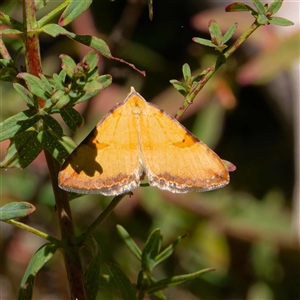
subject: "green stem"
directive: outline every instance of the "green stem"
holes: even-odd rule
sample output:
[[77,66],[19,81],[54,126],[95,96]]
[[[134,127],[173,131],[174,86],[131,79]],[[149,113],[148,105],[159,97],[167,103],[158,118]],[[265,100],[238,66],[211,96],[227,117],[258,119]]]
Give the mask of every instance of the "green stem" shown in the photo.
[[52,19],[61,13],[69,3],[70,2],[66,1],[62,3],[57,7],[52,10],[38,21],[37,24],[39,29],[40,28],[44,26],[44,25],[49,23],[51,19]]
[[18,221],[11,219],[12,220],[3,221],[5,222],[12,225],[24,230],[25,230],[42,238],[47,240],[52,243],[57,245],[60,247],[64,246],[63,245],[62,241],[59,240],[45,233],[30,226]]
[[175,116],[175,117],[178,121],[180,118],[191,104],[192,104],[194,99],[196,96],[202,89],[209,80],[222,64],[224,64],[229,57],[238,49],[241,45],[260,25],[256,22],[254,22],[236,41],[227,51],[219,55],[216,62],[215,61],[214,65],[206,69],[206,73],[205,74],[202,78],[194,87],[186,97],[183,103],[177,112]]
[[79,246],[89,235],[91,235],[94,230],[111,214],[114,209],[118,204],[124,197],[126,194],[115,196],[106,208],[91,225],[77,238]]

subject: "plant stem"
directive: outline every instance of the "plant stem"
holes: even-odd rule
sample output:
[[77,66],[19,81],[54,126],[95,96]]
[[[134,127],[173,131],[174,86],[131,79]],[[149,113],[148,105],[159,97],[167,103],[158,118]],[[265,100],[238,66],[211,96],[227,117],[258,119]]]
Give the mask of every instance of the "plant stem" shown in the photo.
[[59,219],[60,229],[62,238],[66,244],[66,246],[63,250],[64,259],[70,288],[71,296],[71,300],[83,300],[87,299],[84,284],[83,275],[80,258],[78,244],[74,232],[72,217],[68,196],[66,191],[61,190],[58,186],[58,173],[60,166],[58,162],[51,156],[52,155],[45,150],[45,156],[46,158],[55,198],[58,217]]
[[[66,245],[63,249],[64,260],[68,277],[71,297],[72,300],[86,300],[87,298],[84,285],[83,275],[80,258],[78,245],[76,243],[72,218],[67,192],[66,192],[58,188],[58,174],[60,166],[59,164],[48,151],[44,151],[51,180],[55,198],[60,227],[61,235]],[[38,77],[42,71],[38,35],[36,31],[35,0],[23,0],[23,5],[25,29],[24,36],[25,56],[27,72]],[[44,101],[40,98],[38,102],[41,108],[44,106]]]
[[126,194],[115,196],[109,204],[105,209],[90,226],[78,237],[78,242],[79,246],[89,235],[91,235],[94,230],[107,218],[117,205],[124,197]]
[[205,74],[202,78],[194,87],[186,97],[183,103],[177,112],[175,116],[175,117],[178,121],[179,119],[193,102],[193,101],[196,96],[202,89],[208,81],[222,64],[224,64],[229,57],[233,54],[250,35],[260,26],[256,21],[235,41],[235,42],[227,51],[219,55],[216,62],[215,61],[214,65],[206,69],[206,73]]

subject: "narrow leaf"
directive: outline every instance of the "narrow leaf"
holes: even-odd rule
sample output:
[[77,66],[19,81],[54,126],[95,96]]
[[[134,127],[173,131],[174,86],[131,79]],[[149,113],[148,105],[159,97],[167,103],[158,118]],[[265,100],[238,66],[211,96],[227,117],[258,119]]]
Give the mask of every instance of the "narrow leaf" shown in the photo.
[[233,35],[237,27],[237,23],[233,24],[231,26],[225,34],[224,33],[223,39],[223,43],[226,43]]
[[221,30],[216,21],[212,19],[212,20],[209,21],[209,30],[211,37],[211,41],[216,45],[221,45],[222,43],[222,34]]
[[191,71],[190,66],[186,63],[185,63],[182,68],[183,76],[184,76],[184,80],[185,82],[189,82],[191,78]]
[[68,126],[71,130],[72,132],[76,132],[78,128],[82,126],[84,124],[84,120],[80,113],[79,113],[73,108],[65,108],[61,110],[60,113],[63,119]]
[[35,8],[36,12],[37,11],[41,9],[45,6],[46,6],[46,4],[50,1],[48,0],[34,0]]
[[281,26],[291,26],[295,24],[291,21],[287,19],[280,17],[271,17],[268,22],[271,24]]
[[97,81],[101,83],[103,87],[103,89],[107,88],[112,82],[112,76],[109,74],[104,74],[106,75],[102,75],[97,77]]
[[189,281],[201,276],[206,273],[213,271],[215,270],[213,268],[209,268],[197,272],[184,275],[181,275],[168,278],[158,281],[155,283],[153,283],[147,291],[149,293],[153,293],[157,291],[163,290],[163,289],[181,284],[187,281]]
[[63,134],[63,130],[61,126],[58,122],[57,120],[56,120],[51,116],[47,114],[43,115],[41,117],[46,125],[54,131],[57,136],[61,137]]
[[7,29],[4,29],[0,30],[0,34],[3,35],[19,34],[23,34],[23,32],[19,30],[15,29],[5,28]]
[[260,13],[257,17],[257,22],[262,25],[268,24],[269,23],[269,19],[264,15],[260,15]]
[[266,12],[265,11],[264,5],[262,4],[260,0],[251,0],[254,4],[256,6],[257,10],[260,15],[265,15]]
[[62,136],[59,141],[60,141],[60,142],[67,151],[70,154],[77,146],[71,138],[67,136]]
[[185,236],[179,236],[171,245],[166,248],[160,253],[156,256],[155,261],[155,266],[159,264],[165,260],[172,255],[177,245]]
[[75,35],[73,38],[74,40],[79,42],[92,48],[100,52],[103,56],[108,58],[112,58],[112,56],[109,48],[105,41],[94,36],[90,36],[86,35],[85,36]]
[[19,78],[20,78],[24,79],[30,92],[35,95],[43,99],[43,100],[47,100],[50,96],[48,92],[47,94],[47,87],[43,81],[39,78],[28,73],[20,73],[16,76]]
[[26,202],[11,202],[1,207],[0,208],[0,220],[3,221],[17,218],[24,217],[32,213],[36,209],[35,206],[30,203]]
[[142,251],[140,249],[134,241],[126,230],[121,225],[117,225],[117,229],[118,233],[121,238],[126,244],[127,246],[136,257],[140,260],[141,260]]
[[112,263],[108,264],[107,264],[110,271],[122,296],[122,300],[136,300],[135,292],[133,288],[132,284],[128,278],[120,268],[116,264]]
[[170,82],[174,87],[177,91],[185,97],[187,96],[185,95],[187,95],[189,91],[188,91],[189,89],[185,83],[181,83],[180,81],[176,80],[170,80]]
[[37,156],[43,149],[37,138],[37,133],[33,128],[19,134],[12,139],[11,143],[7,151],[7,154],[3,161],[0,163],[0,167],[4,168],[8,167],[12,168],[13,167],[24,168],[28,166]]
[[82,246],[86,247],[88,250],[90,254],[91,258],[86,267],[86,269],[84,273],[84,281],[87,294],[89,300],[95,300],[97,295],[99,284],[100,269],[101,257],[100,249],[98,244],[93,237],[89,236],[90,237],[86,240],[85,240]]
[[92,3],[92,0],[87,0],[83,1],[77,0],[72,0],[74,1],[70,1],[69,5],[68,5],[63,13],[60,18],[58,22],[59,25],[64,26],[68,25],[70,23],[80,15],[86,10],[87,10]]
[[152,231],[147,240],[145,244],[144,248],[142,252],[142,258],[141,262],[142,270],[151,272],[155,264],[155,258],[158,254],[160,250],[162,237],[161,233],[159,228],[157,228]]
[[55,104],[52,108],[53,110],[57,109],[59,110],[67,106],[68,104],[71,100],[70,95],[64,91],[60,90],[58,90],[52,95],[51,99],[54,104],[55,102]]
[[113,58],[110,51],[108,46],[103,40],[98,38],[94,36],[89,36],[87,35],[83,36],[77,35],[73,33],[68,31],[62,27],[56,24],[47,24],[41,28],[41,31],[54,37],[58,36],[59,35],[65,35],[70,38],[83,44],[89,46],[97,51],[98,51],[104,56],[108,58]]
[[68,76],[68,77],[73,78],[74,72],[75,74],[76,64],[75,62],[70,56],[63,54],[58,57],[62,60],[62,67],[63,71],[65,71]]
[[195,37],[191,39],[193,40],[193,41],[199,44],[206,46],[213,47],[215,48],[217,46],[210,40],[205,39],[201,38]]
[[281,8],[283,0],[276,0],[272,3],[271,3],[268,9],[268,13],[269,12],[273,15],[278,12],[279,9]]
[[33,288],[35,279],[38,272],[52,257],[56,251],[58,246],[51,244],[48,243],[39,248],[31,259],[22,280],[18,296],[18,300],[31,300],[32,298]]
[[41,80],[42,80],[45,85],[46,89],[49,95],[50,94],[51,94],[53,89],[49,81],[50,80],[52,79],[50,78],[48,79],[45,75],[41,74],[39,75]]
[[56,136],[51,131],[47,130],[42,130],[44,131],[39,132],[37,136],[37,138],[39,141],[43,146],[58,162],[63,163],[63,162],[69,154],[68,152],[60,142]]
[[37,116],[35,111],[29,109],[21,112],[7,119],[1,123],[0,124],[0,141],[6,140],[7,139],[12,138],[16,135],[23,132],[35,124],[39,121],[40,117],[38,114]]
[[28,89],[25,88],[25,87],[18,83],[14,83],[13,86],[15,89],[26,102],[28,105],[29,106],[37,108],[38,106],[38,104],[36,98],[30,93]]
[[55,84],[55,88],[57,89],[61,89],[61,90],[65,88],[64,83],[63,79],[62,81],[61,75],[60,77],[59,75],[54,73],[53,76],[53,77]]
[[98,65],[98,55],[95,51],[91,51],[83,58],[82,62],[85,63],[87,63],[88,64],[89,72],[93,71]]
[[225,11],[228,12],[233,12],[248,11],[252,13],[252,14],[257,12],[251,7],[241,2],[237,2],[230,4],[226,6]]

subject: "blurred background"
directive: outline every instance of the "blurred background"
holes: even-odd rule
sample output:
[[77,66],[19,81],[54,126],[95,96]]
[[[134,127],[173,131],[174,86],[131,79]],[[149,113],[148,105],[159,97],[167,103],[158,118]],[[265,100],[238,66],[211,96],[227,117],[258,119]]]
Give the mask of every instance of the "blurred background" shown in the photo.
[[[170,299],[245,299],[249,300],[300,299],[299,210],[299,44],[299,2],[285,1],[277,15],[287,18],[296,24],[291,27],[265,26],[258,29],[218,71],[197,97],[180,121],[200,139],[213,149],[221,158],[231,161],[238,169],[231,174],[231,184],[219,190],[203,193],[174,194],[149,187],[136,189],[133,196],[124,198],[113,213],[94,234],[101,247],[103,264],[102,273],[108,273],[105,262],[116,261],[134,283],[140,267],[117,234],[116,225],[121,224],[142,248],[151,230],[160,227],[163,237],[163,247],[174,241],[177,236],[187,234],[171,258],[157,268],[155,273],[156,279],[193,272],[213,266],[216,270],[181,286],[166,290],[165,295]],[[90,8],[66,29],[82,35],[95,35],[108,43],[113,55],[134,64],[138,68],[147,72],[146,78],[125,64],[100,57],[99,73],[113,75],[113,84],[93,99],[76,107],[85,117],[85,124],[73,137],[76,143],[80,143],[107,111],[118,102],[123,102],[132,85],[148,101],[155,103],[171,115],[175,114],[184,99],[170,84],[171,79],[182,80],[182,65],[188,62],[195,76],[213,64],[217,54],[214,50],[194,43],[192,37],[208,38],[208,21],[215,18],[224,33],[236,21],[238,26],[230,45],[251,25],[254,19],[249,13],[225,13],[225,7],[230,1],[163,0],[154,2],[153,22],[149,20],[147,2],[136,0],[95,1]],[[14,201],[29,201],[37,207],[36,211],[21,221],[59,238],[59,230],[45,158],[42,153],[26,170],[1,170],[1,205]],[[1,294],[0,299],[16,299],[18,288],[31,256],[46,241],[1,222]],[[61,255],[57,254],[42,270],[37,278],[34,299],[68,299],[67,280]],[[70,55],[78,63],[90,49],[63,37],[55,38],[41,34],[41,49],[44,73],[50,75],[60,72],[60,53]],[[81,233],[110,202],[111,198],[98,195],[88,195],[71,202],[77,234]],[[20,111],[25,105],[9,83],[1,81],[1,116],[2,120]],[[21,21],[22,17],[21,2],[2,0],[0,10]],[[15,36],[3,37],[12,56],[22,42]],[[113,291],[100,290],[98,299],[120,299]],[[37,14],[41,17],[62,1],[49,1],[48,5]],[[5,155],[8,144],[7,140],[1,144],[1,159]],[[24,66],[22,54],[17,65]]]

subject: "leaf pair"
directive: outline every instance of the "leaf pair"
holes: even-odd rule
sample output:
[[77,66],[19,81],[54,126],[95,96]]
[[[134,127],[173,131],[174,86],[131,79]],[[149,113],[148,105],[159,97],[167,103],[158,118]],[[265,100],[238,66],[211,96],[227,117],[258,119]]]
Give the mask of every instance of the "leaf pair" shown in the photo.
[[138,276],[136,285],[133,285],[129,279],[119,266],[113,263],[108,264],[112,277],[105,275],[101,275],[101,285],[108,286],[114,288],[118,288],[122,296],[122,299],[144,299],[145,294],[153,294],[159,299],[166,299],[162,292],[162,290],[169,287],[178,285],[182,283],[196,278],[213,269],[206,269],[193,273],[167,278],[160,280],[156,280],[151,273],[156,266],[164,261],[172,255],[177,244],[181,241],[184,236],[179,237],[170,245],[161,251],[162,236],[160,230],[161,229],[154,229],[150,234],[142,251],[130,236],[128,232],[121,226],[117,224],[117,229],[120,236],[132,253],[141,263],[141,269]]

